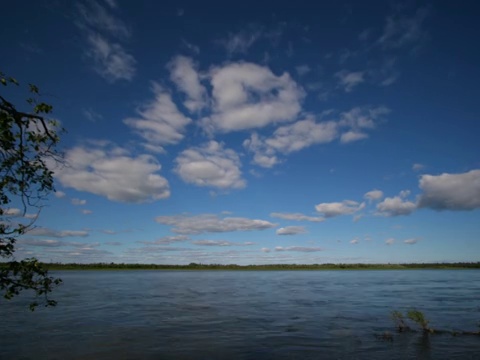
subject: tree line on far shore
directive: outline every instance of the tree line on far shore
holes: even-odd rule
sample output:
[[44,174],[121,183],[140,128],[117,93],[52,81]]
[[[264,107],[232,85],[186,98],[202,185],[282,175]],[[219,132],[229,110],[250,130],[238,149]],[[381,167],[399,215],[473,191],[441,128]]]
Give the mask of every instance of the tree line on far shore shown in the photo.
[[435,263],[426,263],[378,264],[352,263],[353,264],[335,263],[311,264],[275,264],[253,265],[221,264],[209,264],[193,263],[182,265],[156,264],[120,263],[112,263],[43,263],[42,265],[49,270],[119,270],[123,269],[140,270],[391,270],[414,269],[480,269],[480,262]]

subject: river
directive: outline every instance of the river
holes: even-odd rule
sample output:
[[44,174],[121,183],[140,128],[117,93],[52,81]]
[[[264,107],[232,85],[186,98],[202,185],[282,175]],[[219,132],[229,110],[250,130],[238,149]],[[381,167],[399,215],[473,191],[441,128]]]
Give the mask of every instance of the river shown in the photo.
[[[22,296],[9,302],[0,300],[0,359],[293,359],[480,359],[480,336],[440,334],[426,336],[419,332],[398,334],[390,317],[391,310],[405,311],[413,307],[423,311],[434,329],[477,331],[480,319],[480,270],[296,271],[127,271],[65,271],[52,273],[63,279],[64,284],[51,295],[59,302],[56,308],[39,308],[33,313],[27,309],[28,297]],[[392,334],[392,339],[379,338],[386,330]]]

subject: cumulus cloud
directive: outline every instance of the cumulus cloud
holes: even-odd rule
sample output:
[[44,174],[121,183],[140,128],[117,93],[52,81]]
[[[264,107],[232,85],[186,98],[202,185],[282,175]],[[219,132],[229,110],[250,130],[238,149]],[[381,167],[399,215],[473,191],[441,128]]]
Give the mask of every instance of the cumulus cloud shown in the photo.
[[409,195],[409,191],[402,191],[398,196],[385,198],[382,202],[378,203],[376,207],[377,210],[376,215],[378,215],[390,217],[404,215],[408,215],[412,213],[417,207],[417,205],[411,201],[405,200],[405,197]]
[[315,206],[316,211],[323,214],[327,218],[343,215],[349,215],[361,210],[365,207],[365,203],[359,203],[355,201],[349,200],[345,200],[341,202],[321,203]]
[[265,168],[271,168],[275,165],[277,165],[280,161],[276,155],[275,150],[267,145],[263,139],[261,139],[257,133],[252,133],[251,137],[243,142],[243,146],[248,150],[254,154],[253,162],[258,165]]
[[359,243],[359,239],[357,238],[355,238],[351,240],[350,243],[351,244],[358,244]]
[[317,252],[325,250],[319,247],[305,247],[297,246],[285,247],[277,246],[279,247],[275,247],[275,251],[279,252],[283,251],[302,252]]
[[94,70],[100,75],[108,81],[113,82],[120,80],[131,80],[134,76],[136,72],[136,59],[123,48],[120,44],[109,41],[108,39],[97,33],[90,33],[87,38],[87,42],[89,46],[86,54],[94,60]]
[[86,204],[87,202],[87,201],[83,199],[73,198],[72,197],[71,202],[72,204],[76,206],[81,206]]
[[299,151],[314,144],[327,143],[333,141],[337,135],[337,124],[331,121],[325,122],[317,122],[312,118],[308,118],[290,125],[282,126],[276,129],[271,137],[265,138],[261,138],[254,132],[250,138],[244,141],[243,146],[249,151],[254,153],[253,163],[266,168],[270,168],[279,163],[280,161],[276,155],[278,153],[287,154],[293,152]]
[[154,241],[138,241],[143,244],[154,245],[169,245],[173,243],[184,242],[190,240],[189,236],[183,235],[176,235],[172,236],[165,236],[158,239]]
[[176,163],[175,171],[185,182],[200,186],[204,186],[213,187],[221,189],[228,189],[232,188],[237,189],[245,187],[246,181],[242,178],[242,174],[240,168],[241,165],[239,157],[235,151],[231,149],[225,149],[222,144],[213,140],[199,147],[195,147],[185,150],[179,154],[175,161]]
[[62,191],[55,191],[54,195],[56,196],[54,197],[60,198],[64,198],[66,195],[66,193]]
[[385,244],[388,245],[393,245],[395,243],[395,239],[393,238],[389,238],[385,240]]
[[365,193],[364,198],[370,201],[377,201],[383,198],[384,195],[382,191],[376,189]]
[[213,233],[226,232],[263,230],[275,227],[278,225],[264,220],[243,218],[239,217],[229,217],[219,218],[218,216],[211,214],[201,214],[203,215],[189,216],[178,215],[174,216],[159,216],[154,220],[161,224],[172,226],[172,231],[178,234],[192,234]]
[[419,240],[416,238],[412,238],[404,240],[404,243],[408,245],[412,245],[416,244]]
[[412,165],[412,170],[415,171],[420,171],[424,169],[425,167],[424,165],[419,163],[416,163]]
[[186,95],[186,99],[184,102],[184,106],[192,113],[197,112],[206,106],[206,89],[200,82],[200,78],[197,70],[191,58],[183,56],[176,56],[167,66],[170,71],[170,78],[176,85],[178,89]]
[[264,127],[271,124],[293,121],[301,110],[301,102],[305,94],[302,88],[295,83],[288,73],[277,76],[269,68],[250,63],[229,63],[222,67],[214,68],[210,73],[213,101],[212,115],[201,120],[205,130],[210,133],[217,131],[227,132]]
[[335,76],[338,80],[339,84],[340,87],[344,89],[345,92],[350,92],[358,85],[364,82],[365,80],[364,78],[365,72],[361,71],[354,72],[350,72],[346,70],[341,70],[335,74]]
[[40,227],[36,227],[28,230],[27,233],[30,236],[40,236],[57,238],[74,237],[85,237],[89,236],[88,231],[80,230],[66,230],[60,231],[52,229]]
[[325,221],[325,218],[321,217],[317,217],[309,216],[299,213],[277,213],[275,212],[270,214],[271,217],[284,219],[285,220],[304,221],[317,222],[321,222]]
[[4,209],[0,208],[0,215],[2,216],[17,217],[23,215],[23,211],[21,209],[17,208],[6,208]]
[[105,142],[93,142],[86,146],[78,146],[66,151],[65,156],[66,166],[55,170],[54,176],[64,187],[68,187],[102,196],[114,201],[136,203],[158,200],[169,197],[170,193],[168,181],[157,173],[162,167],[153,156],[144,154],[136,156],[130,155],[128,151],[124,149]]
[[283,126],[276,129],[272,137],[268,138],[265,142],[269,147],[279,152],[286,154],[297,151],[315,144],[327,143],[333,141],[337,134],[337,125],[334,121],[317,122],[312,118],[307,118],[307,119],[295,122],[294,124]]
[[52,239],[35,239],[23,238],[18,241],[19,245],[24,245],[42,247],[74,247],[78,249],[92,249],[100,245],[98,242],[96,243],[71,242],[67,241]]
[[[337,139],[341,131],[345,131],[340,138],[341,143],[351,142],[368,137],[367,131],[374,129],[378,121],[389,112],[388,108],[381,106],[377,107],[356,107],[340,114],[337,120],[320,121],[309,115],[304,119],[291,124],[278,127],[270,137],[261,137],[257,133],[253,133],[250,138],[244,141],[243,146],[249,151],[254,153],[253,163],[266,168],[270,168],[279,163],[278,153],[287,154],[301,150],[305,148],[316,144],[329,143]],[[328,116],[334,116],[330,112]]]
[[421,175],[419,183],[419,187],[423,190],[423,194],[419,198],[418,206],[421,208],[430,208],[436,210],[453,210],[457,211],[466,210],[472,210],[480,208],[480,170],[472,170],[464,173],[454,174],[444,173],[440,175]]
[[249,246],[255,244],[251,242],[248,242],[240,243],[221,240],[199,240],[195,241],[192,241],[192,244],[204,246]]
[[286,226],[288,227],[284,227],[277,229],[276,234],[279,235],[294,235],[299,234],[306,233],[306,229],[302,226]]
[[353,131],[347,131],[341,135],[340,142],[343,143],[348,143],[356,141],[363,139],[368,138],[368,134],[364,133],[365,132]]
[[170,93],[157,83],[153,83],[152,90],[154,94],[154,99],[140,107],[137,111],[138,117],[125,118],[124,123],[133,129],[148,142],[149,146],[148,148],[154,150],[156,146],[158,152],[164,149],[160,146],[167,145],[176,144],[181,141],[184,137],[186,127],[192,120],[181,113],[173,101]]
[[264,248],[266,247],[262,248],[261,247],[261,251],[265,253],[269,253],[271,250],[268,248]]

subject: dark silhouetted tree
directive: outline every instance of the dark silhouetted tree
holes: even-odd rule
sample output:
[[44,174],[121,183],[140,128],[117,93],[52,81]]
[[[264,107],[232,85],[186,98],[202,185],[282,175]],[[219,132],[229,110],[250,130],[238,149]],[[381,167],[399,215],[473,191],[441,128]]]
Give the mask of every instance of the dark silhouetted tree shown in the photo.
[[[62,161],[61,154],[57,151],[56,147],[59,142],[59,134],[62,130],[57,122],[45,117],[52,112],[52,106],[37,100],[39,96],[39,89],[34,85],[29,85],[29,92],[30,96],[26,101],[30,110],[26,112],[21,111],[0,93],[0,262],[0,288],[5,298],[10,299],[24,290],[32,290],[37,297],[29,304],[32,310],[39,305],[52,306],[57,303],[47,296],[56,285],[60,284],[61,280],[50,277],[46,269],[34,258],[28,258],[17,261],[14,255],[18,237],[23,235],[33,224],[40,211],[48,194],[54,191],[53,173],[50,165]],[[10,85],[18,87],[18,83],[14,78],[8,77],[0,72],[0,91]],[[35,215],[26,213],[35,209]]]

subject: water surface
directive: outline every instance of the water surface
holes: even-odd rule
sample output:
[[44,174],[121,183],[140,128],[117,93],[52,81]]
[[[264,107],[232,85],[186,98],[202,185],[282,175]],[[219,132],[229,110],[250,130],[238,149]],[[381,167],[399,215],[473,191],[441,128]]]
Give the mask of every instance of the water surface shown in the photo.
[[[480,319],[480,270],[298,271],[128,271],[67,271],[54,273],[63,279],[64,283],[53,295],[60,305],[51,309],[40,308],[33,313],[28,311],[25,296],[10,302],[0,301],[0,359],[480,359],[480,337],[442,335],[424,336],[419,333],[396,334],[389,314],[393,310],[403,311],[415,307],[424,312],[433,327],[441,329],[477,330]],[[393,332],[394,341],[382,341],[375,336],[386,331]]]

